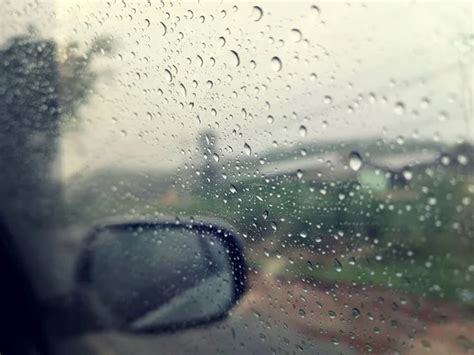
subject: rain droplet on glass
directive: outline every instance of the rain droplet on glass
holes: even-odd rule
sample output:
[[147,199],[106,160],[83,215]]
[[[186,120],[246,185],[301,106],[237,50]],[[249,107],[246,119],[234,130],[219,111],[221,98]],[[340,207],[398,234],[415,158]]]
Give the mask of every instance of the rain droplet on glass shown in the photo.
[[271,60],[271,67],[275,72],[279,72],[282,68],[282,63],[279,57],[273,56]]
[[258,6],[254,6],[252,9],[252,18],[254,22],[260,21],[263,16],[263,10]]
[[355,152],[351,152],[349,156],[349,164],[350,168],[354,171],[359,171],[362,166],[362,159],[359,153]]
[[245,143],[244,146],[244,153],[248,156],[250,156],[252,154],[252,150],[249,144],[247,143]]

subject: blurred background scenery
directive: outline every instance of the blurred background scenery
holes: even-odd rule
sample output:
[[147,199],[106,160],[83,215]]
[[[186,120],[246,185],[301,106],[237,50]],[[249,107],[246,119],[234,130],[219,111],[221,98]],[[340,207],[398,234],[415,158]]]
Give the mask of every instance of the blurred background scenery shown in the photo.
[[[181,346],[180,350],[254,354],[262,343],[269,353],[362,353],[435,354],[474,353],[474,146],[472,101],[473,7],[471,2],[440,3],[410,2],[215,2],[93,1],[43,2],[6,0],[0,7],[8,15],[0,35],[0,64],[21,57],[20,65],[33,67],[27,80],[39,82],[47,76],[55,89],[47,96],[51,102],[34,124],[18,126],[29,105],[3,119],[2,148],[15,150],[1,165],[22,167],[18,157],[36,151],[37,175],[24,176],[20,192],[42,194],[53,223],[80,229],[121,216],[143,219],[212,217],[232,224],[241,234],[249,269],[250,289],[228,319],[210,329],[197,330],[173,337],[160,336],[143,339],[119,334],[103,334],[82,339],[100,352],[148,354],[158,346]],[[20,149],[8,132],[20,132],[30,144]],[[44,105],[44,95],[33,90],[25,101]],[[51,189],[36,191],[38,178],[52,181]],[[74,233],[64,235],[64,243],[74,248]],[[19,178],[4,173],[2,185]],[[49,149],[38,153],[38,146],[47,142]],[[214,335],[225,341],[211,343]]]

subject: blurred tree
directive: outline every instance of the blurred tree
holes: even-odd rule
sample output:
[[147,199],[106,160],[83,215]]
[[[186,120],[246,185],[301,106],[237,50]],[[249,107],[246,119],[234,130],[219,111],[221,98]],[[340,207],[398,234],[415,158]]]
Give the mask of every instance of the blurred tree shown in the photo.
[[54,256],[52,251],[57,241],[53,226],[63,222],[64,205],[59,180],[55,173],[56,161],[61,126],[66,118],[77,114],[78,109],[90,96],[99,74],[92,69],[93,58],[100,53],[110,53],[112,46],[111,42],[102,38],[94,40],[83,53],[75,42],[67,46],[62,56],[58,56],[58,45],[52,40],[42,39],[32,31],[12,38],[0,52],[0,220],[6,230],[12,231],[14,238],[0,241],[6,244],[13,260],[23,260],[26,268],[36,275],[30,281],[38,292],[52,288],[54,281],[51,275],[34,272],[48,265],[53,265]]
[[0,132],[0,164],[2,171],[0,178],[0,211],[7,213],[15,211],[32,219],[39,223],[45,223],[48,215],[53,215],[54,205],[60,202],[59,185],[55,182],[54,166],[61,123],[66,118],[78,115],[78,108],[90,97],[99,74],[92,69],[93,59],[99,54],[110,54],[113,46],[111,40],[101,36],[93,41],[83,53],[76,42],[70,42],[63,51],[59,51],[55,41],[40,39],[33,28],[28,33],[12,38],[0,52],[0,124],[2,128]]
[[58,95],[62,118],[68,120],[75,119],[80,116],[78,112],[79,107],[87,101],[93,93],[94,87],[101,73],[93,70],[92,66],[95,58],[100,55],[110,55],[113,50],[113,43],[111,39],[106,37],[99,37],[93,40],[85,51],[81,51],[80,45],[76,42],[71,42],[64,48],[59,50],[59,54],[57,57],[59,81],[58,84]]

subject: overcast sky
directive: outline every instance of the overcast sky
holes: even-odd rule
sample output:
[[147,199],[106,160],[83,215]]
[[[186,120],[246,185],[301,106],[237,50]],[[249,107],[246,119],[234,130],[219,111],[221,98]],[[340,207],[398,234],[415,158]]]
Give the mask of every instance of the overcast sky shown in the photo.
[[44,37],[54,37],[61,46],[73,40],[85,46],[94,37],[100,35],[112,36],[117,48],[112,58],[99,58],[94,65],[97,70],[108,72],[100,80],[93,97],[81,110],[81,128],[63,133],[60,166],[64,177],[86,172],[105,166],[168,169],[196,157],[197,135],[208,127],[217,131],[221,155],[236,156],[243,153],[246,142],[255,154],[271,148],[275,140],[279,146],[294,145],[301,141],[342,141],[354,138],[378,137],[390,142],[398,138],[448,141],[472,140],[472,51],[473,11],[471,2],[388,2],[384,1],[352,2],[350,6],[342,2],[200,2],[165,3],[141,1],[42,1],[38,2],[5,0],[0,4],[3,21],[0,42],[24,30],[30,24],[36,25]]

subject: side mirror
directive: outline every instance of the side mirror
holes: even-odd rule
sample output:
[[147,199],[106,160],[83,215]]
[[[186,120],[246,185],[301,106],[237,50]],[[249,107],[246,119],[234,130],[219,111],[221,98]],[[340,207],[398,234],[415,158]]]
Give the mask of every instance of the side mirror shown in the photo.
[[81,303],[95,319],[94,323],[99,324],[104,328],[112,328],[134,332],[156,332],[181,329],[205,324],[224,318],[246,289],[246,268],[241,246],[235,234],[229,230],[218,226],[201,223],[147,223],[137,222],[131,223],[107,225],[95,229],[87,239],[79,258],[77,273],[77,286],[81,296]]

